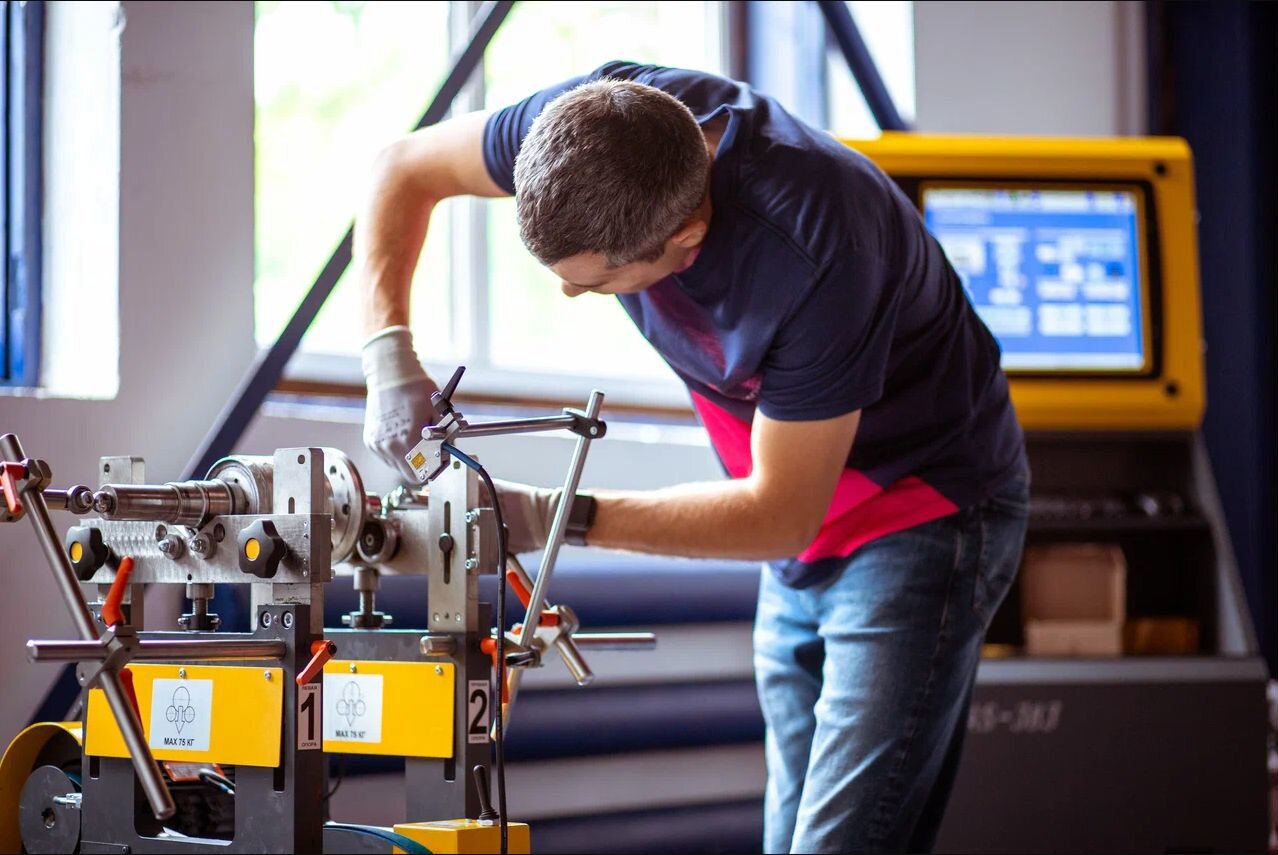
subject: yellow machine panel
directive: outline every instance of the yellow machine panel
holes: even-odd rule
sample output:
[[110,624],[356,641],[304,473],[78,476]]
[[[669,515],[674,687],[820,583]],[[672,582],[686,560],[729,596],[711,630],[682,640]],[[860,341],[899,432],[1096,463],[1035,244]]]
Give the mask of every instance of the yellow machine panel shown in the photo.
[[[395,824],[393,831],[424,845],[433,853],[491,853],[500,851],[500,829],[498,825],[484,825],[473,819],[460,819],[444,821]],[[508,822],[507,827],[508,852],[514,855],[526,855],[531,852],[529,827],[526,823]],[[393,848],[393,852],[402,853],[403,849]]]
[[455,666],[451,663],[332,660],[324,666],[324,752],[432,758],[453,757]]
[[1132,197],[1137,206],[1142,356],[1132,367],[1087,370],[1067,366],[1035,371],[1006,365],[1018,417],[1026,428],[1038,430],[1141,430],[1194,429],[1200,424],[1205,403],[1193,162],[1187,143],[1177,138],[1101,139],[1039,138],[998,138],[886,133],[877,140],[844,140],[846,144],[867,156],[898,182],[923,210],[925,195],[934,190],[1061,192],[1110,191]]
[[[131,664],[142,725],[156,759],[186,762],[203,762],[276,768],[280,762],[284,671],[280,668],[144,664]],[[122,758],[130,756],[101,689],[89,692],[86,740],[86,754]]]

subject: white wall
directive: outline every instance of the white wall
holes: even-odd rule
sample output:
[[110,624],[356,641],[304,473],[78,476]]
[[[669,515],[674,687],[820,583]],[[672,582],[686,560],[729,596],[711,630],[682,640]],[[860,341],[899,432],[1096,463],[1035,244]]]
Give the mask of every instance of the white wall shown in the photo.
[[915,2],[915,41],[918,129],[923,131],[1085,136],[1139,134],[1145,129],[1144,34],[1142,5],[1129,0],[1025,2],[947,2],[940,0]]
[[[119,373],[119,393],[107,400],[0,397],[0,431],[18,433],[28,454],[49,460],[57,484],[94,483],[98,456],[135,453],[146,456],[151,479],[179,478],[185,461],[252,357],[253,197],[252,5],[246,2],[138,3],[57,2],[48,5],[47,156],[46,283],[45,346],[58,352],[63,378],[78,372],[103,379],[94,391],[111,396],[110,376]],[[41,699],[55,667],[28,665],[22,647],[29,637],[69,637],[71,626],[28,522],[0,528],[0,683],[0,743],[7,743]],[[87,181],[78,197],[67,182]],[[70,523],[69,516],[56,515],[60,527]]]

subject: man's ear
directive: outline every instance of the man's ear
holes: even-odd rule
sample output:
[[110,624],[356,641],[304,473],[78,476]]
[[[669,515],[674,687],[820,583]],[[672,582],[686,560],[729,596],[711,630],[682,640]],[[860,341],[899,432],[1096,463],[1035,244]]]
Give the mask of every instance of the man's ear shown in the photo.
[[670,239],[676,246],[682,249],[689,249],[702,243],[708,231],[708,222],[694,214]]

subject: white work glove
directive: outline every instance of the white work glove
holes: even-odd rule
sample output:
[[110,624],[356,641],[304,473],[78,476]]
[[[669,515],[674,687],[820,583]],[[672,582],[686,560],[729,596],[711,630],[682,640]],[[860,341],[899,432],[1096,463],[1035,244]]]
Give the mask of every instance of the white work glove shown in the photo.
[[426,373],[415,353],[410,330],[405,325],[387,327],[369,338],[363,345],[361,360],[367,387],[367,398],[363,438],[365,446],[384,462],[395,469],[412,485],[419,482],[405,458],[405,454],[420,441],[422,427],[437,422],[430,396],[439,389]]
[[[507,529],[507,553],[535,552],[544,549],[547,543],[552,522],[562,488],[542,488],[496,479],[492,479],[497,490],[504,524]],[[482,492],[486,494],[487,490],[481,485]]]

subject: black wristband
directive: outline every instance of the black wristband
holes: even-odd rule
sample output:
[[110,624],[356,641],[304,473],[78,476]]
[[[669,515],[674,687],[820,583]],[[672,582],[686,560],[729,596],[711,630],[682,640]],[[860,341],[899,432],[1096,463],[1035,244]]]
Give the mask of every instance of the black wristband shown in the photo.
[[597,501],[591,494],[579,491],[576,495],[570,510],[565,535],[565,542],[572,545],[581,546],[586,546],[586,535],[593,524],[597,510]]

